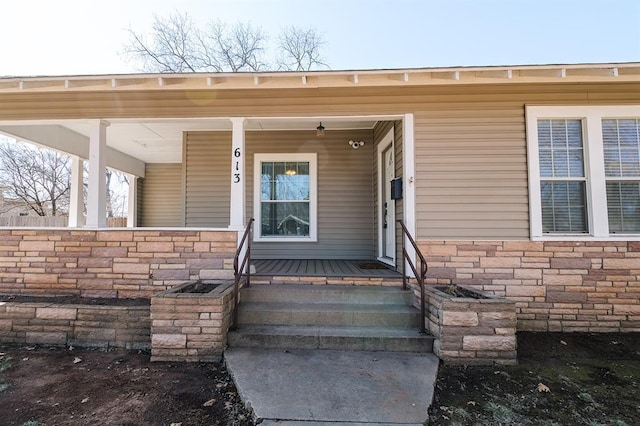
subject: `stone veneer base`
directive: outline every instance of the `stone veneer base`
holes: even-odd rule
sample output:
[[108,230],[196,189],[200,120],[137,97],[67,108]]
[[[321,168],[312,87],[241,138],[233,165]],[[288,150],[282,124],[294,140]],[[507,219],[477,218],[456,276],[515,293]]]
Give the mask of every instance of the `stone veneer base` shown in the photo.
[[434,352],[440,359],[449,364],[515,364],[517,360],[516,331],[516,309],[513,301],[476,291],[468,287],[461,287],[478,294],[484,298],[453,297],[432,286],[426,286],[425,293],[428,320],[427,325],[430,332],[437,339],[434,343]]
[[227,281],[208,293],[179,293],[186,287],[193,283],[186,283],[155,295],[151,299],[151,361],[171,361],[210,362],[219,360],[227,343],[227,334],[231,321],[231,317],[233,310],[233,284]]
[[0,302],[0,342],[5,343],[25,344],[70,345],[82,347],[121,347],[129,349],[148,349],[150,345],[150,331],[149,306],[114,306],[69,304],[18,302]]
[[517,330],[522,331],[581,332],[640,332],[640,241],[448,241],[422,240],[417,243],[429,262],[427,285],[463,284],[491,294],[505,297],[514,302],[517,310]]

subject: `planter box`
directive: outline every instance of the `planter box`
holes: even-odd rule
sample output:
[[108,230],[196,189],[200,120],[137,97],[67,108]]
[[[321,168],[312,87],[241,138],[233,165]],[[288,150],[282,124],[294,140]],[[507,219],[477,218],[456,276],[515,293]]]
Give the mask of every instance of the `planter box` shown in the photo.
[[198,281],[185,283],[155,295],[151,299],[151,361],[177,361],[204,362],[219,361],[227,342],[227,332],[230,325],[233,308],[233,282]]
[[[129,349],[148,349],[150,340],[149,305],[117,305],[122,299],[105,300],[105,305],[73,303],[32,302],[28,296],[16,297],[20,300],[0,302],[0,343],[62,345],[70,345],[82,347],[121,347]],[[45,297],[37,297],[36,299],[48,299]]]
[[516,311],[515,302],[463,286],[425,286],[425,302],[427,306],[427,326],[431,334],[435,335],[434,353],[447,364],[513,364],[517,363],[516,340]]

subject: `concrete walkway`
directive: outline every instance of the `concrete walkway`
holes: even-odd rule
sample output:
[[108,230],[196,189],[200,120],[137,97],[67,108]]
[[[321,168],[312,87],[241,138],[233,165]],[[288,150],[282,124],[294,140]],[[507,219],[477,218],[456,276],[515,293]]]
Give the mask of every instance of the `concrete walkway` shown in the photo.
[[261,425],[304,425],[329,423],[368,424],[407,424],[422,425],[427,419],[428,407],[432,401],[438,364],[438,358],[429,353],[370,352],[362,351],[256,349],[249,348],[228,348],[225,353],[227,366],[245,403],[253,409],[257,421],[262,421]]

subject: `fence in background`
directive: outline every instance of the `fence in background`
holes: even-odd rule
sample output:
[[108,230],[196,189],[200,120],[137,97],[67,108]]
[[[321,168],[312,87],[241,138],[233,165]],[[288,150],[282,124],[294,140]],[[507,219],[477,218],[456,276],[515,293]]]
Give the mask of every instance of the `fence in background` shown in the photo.
[[[17,216],[13,217],[0,217],[0,226],[7,227],[67,227],[68,221],[68,217],[64,216]],[[107,227],[127,227],[127,217],[109,217],[107,220]]]

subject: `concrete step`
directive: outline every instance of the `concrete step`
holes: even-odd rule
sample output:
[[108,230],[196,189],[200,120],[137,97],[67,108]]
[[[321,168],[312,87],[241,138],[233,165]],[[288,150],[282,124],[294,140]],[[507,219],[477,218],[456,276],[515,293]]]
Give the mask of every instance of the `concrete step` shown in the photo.
[[326,326],[379,327],[414,328],[419,327],[419,310],[409,306],[396,304],[387,305],[379,304],[345,303],[295,303],[283,302],[261,303],[245,303],[241,302],[238,307],[238,324],[273,325],[310,325]]
[[374,287],[370,286],[356,287],[352,286],[304,285],[260,285],[242,289],[241,302],[254,303],[272,302],[295,303],[334,303],[393,304],[411,305],[413,296],[412,292],[408,290],[404,291],[393,287]]
[[427,353],[433,350],[433,336],[427,335],[420,335],[416,329],[405,329],[381,327],[336,327],[302,326],[254,325],[243,325],[236,331],[228,333],[228,342],[230,347],[258,348],[289,349],[312,349],[411,352],[418,352]]

